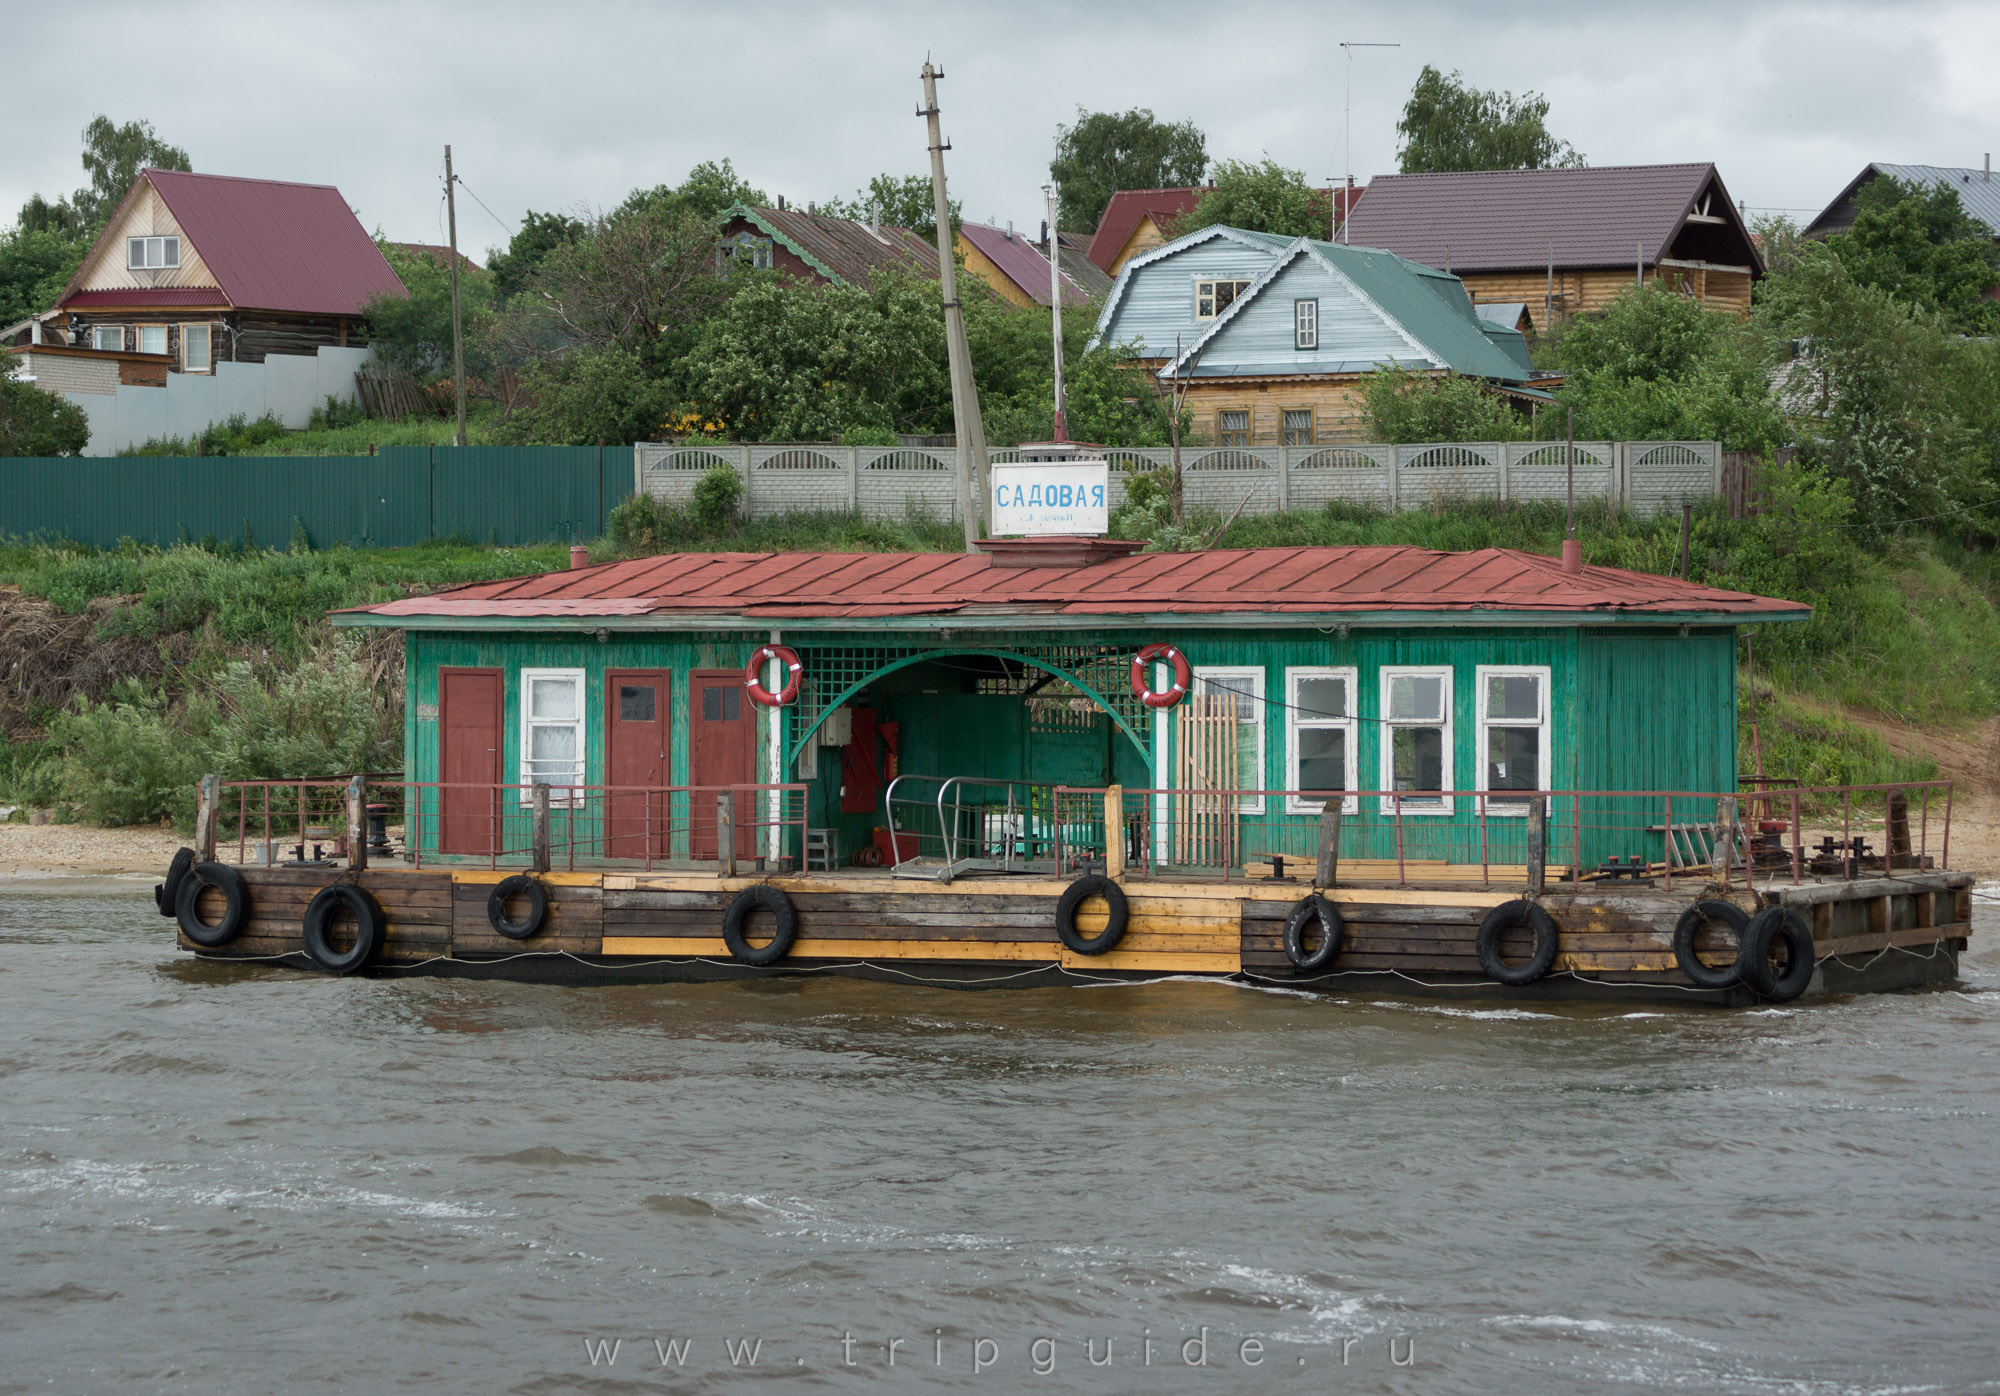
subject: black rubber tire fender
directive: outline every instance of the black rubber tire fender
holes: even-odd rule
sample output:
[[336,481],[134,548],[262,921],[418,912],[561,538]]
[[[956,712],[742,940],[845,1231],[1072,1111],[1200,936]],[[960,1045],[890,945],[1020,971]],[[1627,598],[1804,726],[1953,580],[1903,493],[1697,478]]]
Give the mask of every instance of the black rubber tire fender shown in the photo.
[[[798,933],[797,911],[790,897],[780,889],[766,884],[758,884],[744,889],[736,895],[726,911],[723,926],[723,938],[732,956],[740,962],[759,967],[771,965],[782,959],[789,953]],[[771,941],[761,948],[751,947],[745,935],[745,927],[750,914],[758,909],[769,910],[777,921],[777,930]]]
[[162,917],[175,918],[178,914],[178,895],[180,887],[194,863],[194,852],[191,848],[181,847],[172,858],[163,883],[156,885],[155,894],[156,908]]
[[[1063,945],[1077,954],[1092,956],[1108,953],[1123,938],[1129,923],[1129,903],[1121,887],[1115,882],[1100,874],[1086,874],[1069,883],[1059,899],[1056,915],[1056,932]],[[1094,897],[1103,899],[1107,906],[1107,923],[1105,929],[1094,936],[1086,937],[1076,927],[1077,914],[1083,903]]]
[[[216,948],[226,944],[239,934],[248,916],[249,898],[247,885],[235,868],[219,863],[195,863],[181,880],[176,896],[175,915],[180,930],[192,943],[204,948]],[[203,888],[213,887],[222,894],[226,905],[221,919],[212,925],[202,922],[197,913],[197,903]]]
[[[1720,989],[1734,986],[1741,976],[1740,954],[1750,917],[1732,902],[1714,898],[1700,900],[1690,905],[1679,918],[1673,936],[1673,948],[1678,966],[1694,986],[1706,989]],[[1703,962],[1696,952],[1693,940],[1706,923],[1725,923],[1737,937],[1738,956],[1725,965],[1715,966]]]
[[[525,940],[539,933],[546,921],[549,899],[546,887],[536,878],[523,874],[515,874],[504,879],[494,887],[488,898],[487,915],[490,925],[495,932],[510,939]],[[529,903],[526,915],[519,920],[510,920],[506,915],[507,903],[518,896],[525,896]]]
[[[1285,922],[1283,940],[1285,955],[1295,969],[1305,973],[1315,973],[1330,966],[1343,949],[1344,925],[1338,911],[1328,899],[1316,892],[1301,899],[1295,906]],[[1309,925],[1317,920],[1322,941],[1317,949],[1310,952],[1305,949],[1305,938]]]
[[[1817,962],[1812,930],[1798,912],[1787,906],[1774,906],[1763,909],[1749,919],[1737,964],[1742,982],[1763,998],[1780,1004],[1800,998],[1810,984]],[[1783,941],[1787,962],[1782,972],[1774,971],[1770,963],[1770,951],[1776,941]]]
[[[355,972],[373,961],[380,952],[384,939],[384,916],[378,903],[366,890],[352,884],[336,883],[322,888],[309,903],[302,924],[305,949],[314,962],[330,973],[343,975]],[[356,922],[355,942],[346,952],[335,951],[328,936],[336,909],[343,906],[351,912]]]
[[[1482,920],[1476,938],[1477,956],[1483,972],[1491,979],[1511,987],[1520,987],[1538,980],[1550,970],[1557,952],[1558,928],[1549,913],[1537,903],[1525,898],[1519,898],[1491,909]],[[1502,935],[1508,928],[1526,923],[1534,933],[1535,947],[1533,955],[1521,965],[1510,965],[1501,956],[1499,947]]]

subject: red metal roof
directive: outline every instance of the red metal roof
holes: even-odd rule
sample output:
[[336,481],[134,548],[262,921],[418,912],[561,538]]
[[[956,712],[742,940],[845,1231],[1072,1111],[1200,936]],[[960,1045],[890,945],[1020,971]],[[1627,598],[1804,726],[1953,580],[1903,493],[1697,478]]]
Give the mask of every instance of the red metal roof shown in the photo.
[[1144,218],[1149,217],[1170,237],[1169,223],[1193,209],[1204,191],[1198,187],[1117,191],[1112,195],[1102,215],[1089,247],[1089,260],[1108,273],[1119,252]]
[[988,557],[945,553],[672,554],[455,588],[350,611],[384,618],[738,616],[755,623],[804,618],[861,620],[905,616],[1115,617],[1170,613],[1286,616],[1348,612],[1687,614],[1776,618],[1807,614],[1804,605],[1603,566],[1565,575],[1556,559],[1512,549],[1442,552],[1407,546],[1244,549],[1145,553],[1083,567],[995,567]]
[[231,302],[215,287],[187,287],[183,288],[125,288],[77,292],[60,303],[63,309],[73,310],[100,308],[203,307],[227,308]]
[[[1050,298],[1050,269],[1048,260],[1036,244],[1021,234],[1004,228],[966,222],[961,224],[960,235],[1039,305],[1048,306]],[[1065,272],[1062,277],[1064,305],[1082,305],[1088,302],[1087,294]]]
[[[357,315],[376,295],[401,296],[407,293],[336,187],[148,169],[139,176],[152,185],[231,305],[237,308],[331,315]],[[65,309],[77,303],[73,290],[58,303]],[[85,292],[90,295],[127,293]]]

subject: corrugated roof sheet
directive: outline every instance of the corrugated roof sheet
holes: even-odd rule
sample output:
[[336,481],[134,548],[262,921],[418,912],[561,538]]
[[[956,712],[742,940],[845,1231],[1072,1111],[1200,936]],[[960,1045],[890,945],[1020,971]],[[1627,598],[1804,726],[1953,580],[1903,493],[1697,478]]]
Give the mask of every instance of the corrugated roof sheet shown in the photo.
[[882,622],[897,617],[1114,617],[1164,614],[1285,616],[1378,611],[1433,613],[1496,612],[1622,615],[1798,616],[1805,606],[1653,575],[1595,566],[1567,575],[1555,559],[1508,548],[1451,553],[1404,546],[1247,549],[1144,553],[1085,567],[997,567],[985,556],[939,553],[674,554],[465,586],[350,611],[389,623],[435,618],[739,617],[754,624],[809,618]]
[[1967,214],[1984,225],[1990,235],[2000,239],[2000,180],[1993,180],[1983,167],[1950,167],[1874,162],[1864,169],[1820,215],[1807,225],[1806,233],[1844,231],[1852,227],[1853,211],[1850,201],[1861,186],[1879,173],[1916,186],[1943,186],[1953,190]]
[[[1047,306],[1050,301],[1050,264],[1038,246],[1020,234],[1004,228],[965,222],[960,225],[960,234],[1038,305]],[[1079,305],[1087,303],[1087,294],[1064,273],[1064,304]]]
[[839,282],[866,287],[874,270],[912,270],[934,281],[939,274],[935,243],[912,230],[886,225],[874,230],[865,222],[787,209],[755,208],[739,205],[722,214],[720,221],[725,230],[738,218],[745,219]]
[[406,291],[336,187],[170,171],[150,170],[144,172],[230,302],[238,308],[354,316],[378,295],[403,296]]
[[[1425,265],[1467,272],[1547,268],[1551,255],[1557,269],[1633,265],[1637,255],[1653,266],[1670,246],[1698,196],[1717,175],[1712,163],[1433,173],[1375,177],[1354,206],[1347,235],[1352,244],[1384,248]],[[1741,222],[1725,191],[1719,201],[1732,219]]]
[[82,310],[95,308],[204,307],[227,308],[231,302],[219,289],[211,287],[164,288],[126,288],[75,292],[60,303],[63,309]]
[[1089,258],[1090,236],[1083,234],[1062,232],[1057,234],[1060,261],[1065,273],[1093,299],[1100,298],[1109,292],[1113,279]]

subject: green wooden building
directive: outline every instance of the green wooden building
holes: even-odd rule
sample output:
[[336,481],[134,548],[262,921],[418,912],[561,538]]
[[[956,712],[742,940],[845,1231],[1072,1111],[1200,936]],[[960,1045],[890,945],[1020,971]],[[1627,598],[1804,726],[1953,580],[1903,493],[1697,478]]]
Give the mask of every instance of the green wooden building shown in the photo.
[[[417,837],[425,854],[475,858],[524,847],[533,787],[540,783],[580,856],[704,861],[719,856],[712,792],[721,787],[791,787],[742,793],[738,855],[799,860],[806,829],[830,832],[843,860],[876,842],[894,778],[980,777],[1029,789],[1123,787],[1146,822],[1136,850],[1164,864],[1242,864],[1307,851],[1326,798],[1341,792],[1352,851],[1459,861],[1519,861],[1528,792],[1553,792],[1550,830],[1585,861],[1641,852],[1613,797],[1572,792],[1732,792],[1735,788],[1737,627],[1805,618],[1798,604],[1508,550],[1444,553],[1402,546],[1137,553],[1103,539],[994,544],[987,554],[677,554],[476,585],[334,614],[335,625],[402,628],[407,642],[405,779],[421,787]],[[756,701],[745,670],[767,645],[797,656],[796,692],[780,707]],[[790,682],[786,661],[759,663],[759,687],[776,694]],[[1174,688],[1176,655],[1187,664],[1186,698],[1156,707]],[[1081,846],[1091,838],[1048,805],[1042,813]],[[1173,650],[1134,664],[1147,645]]]

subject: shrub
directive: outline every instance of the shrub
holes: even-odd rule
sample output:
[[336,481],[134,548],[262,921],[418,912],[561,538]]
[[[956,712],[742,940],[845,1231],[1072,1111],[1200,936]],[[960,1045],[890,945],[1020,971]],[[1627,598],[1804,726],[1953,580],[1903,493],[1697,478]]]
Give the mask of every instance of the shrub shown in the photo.
[[695,484],[692,494],[692,506],[695,519],[703,529],[713,532],[732,531],[737,520],[745,489],[743,481],[732,466],[719,462],[706,470]]
[[1382,364],[1370,375],[1365,395],[1365,410],[1371,436],[1375,440],[1394,443],[1513,441],[1528,437],[1527,423],[1503,398],[1480,381],[1452,374],[1437,376]]
[[82,409],[65,399],[0,372],[0,455],[19,457],[79,456],[88,444],[90,436],[89,419]]

